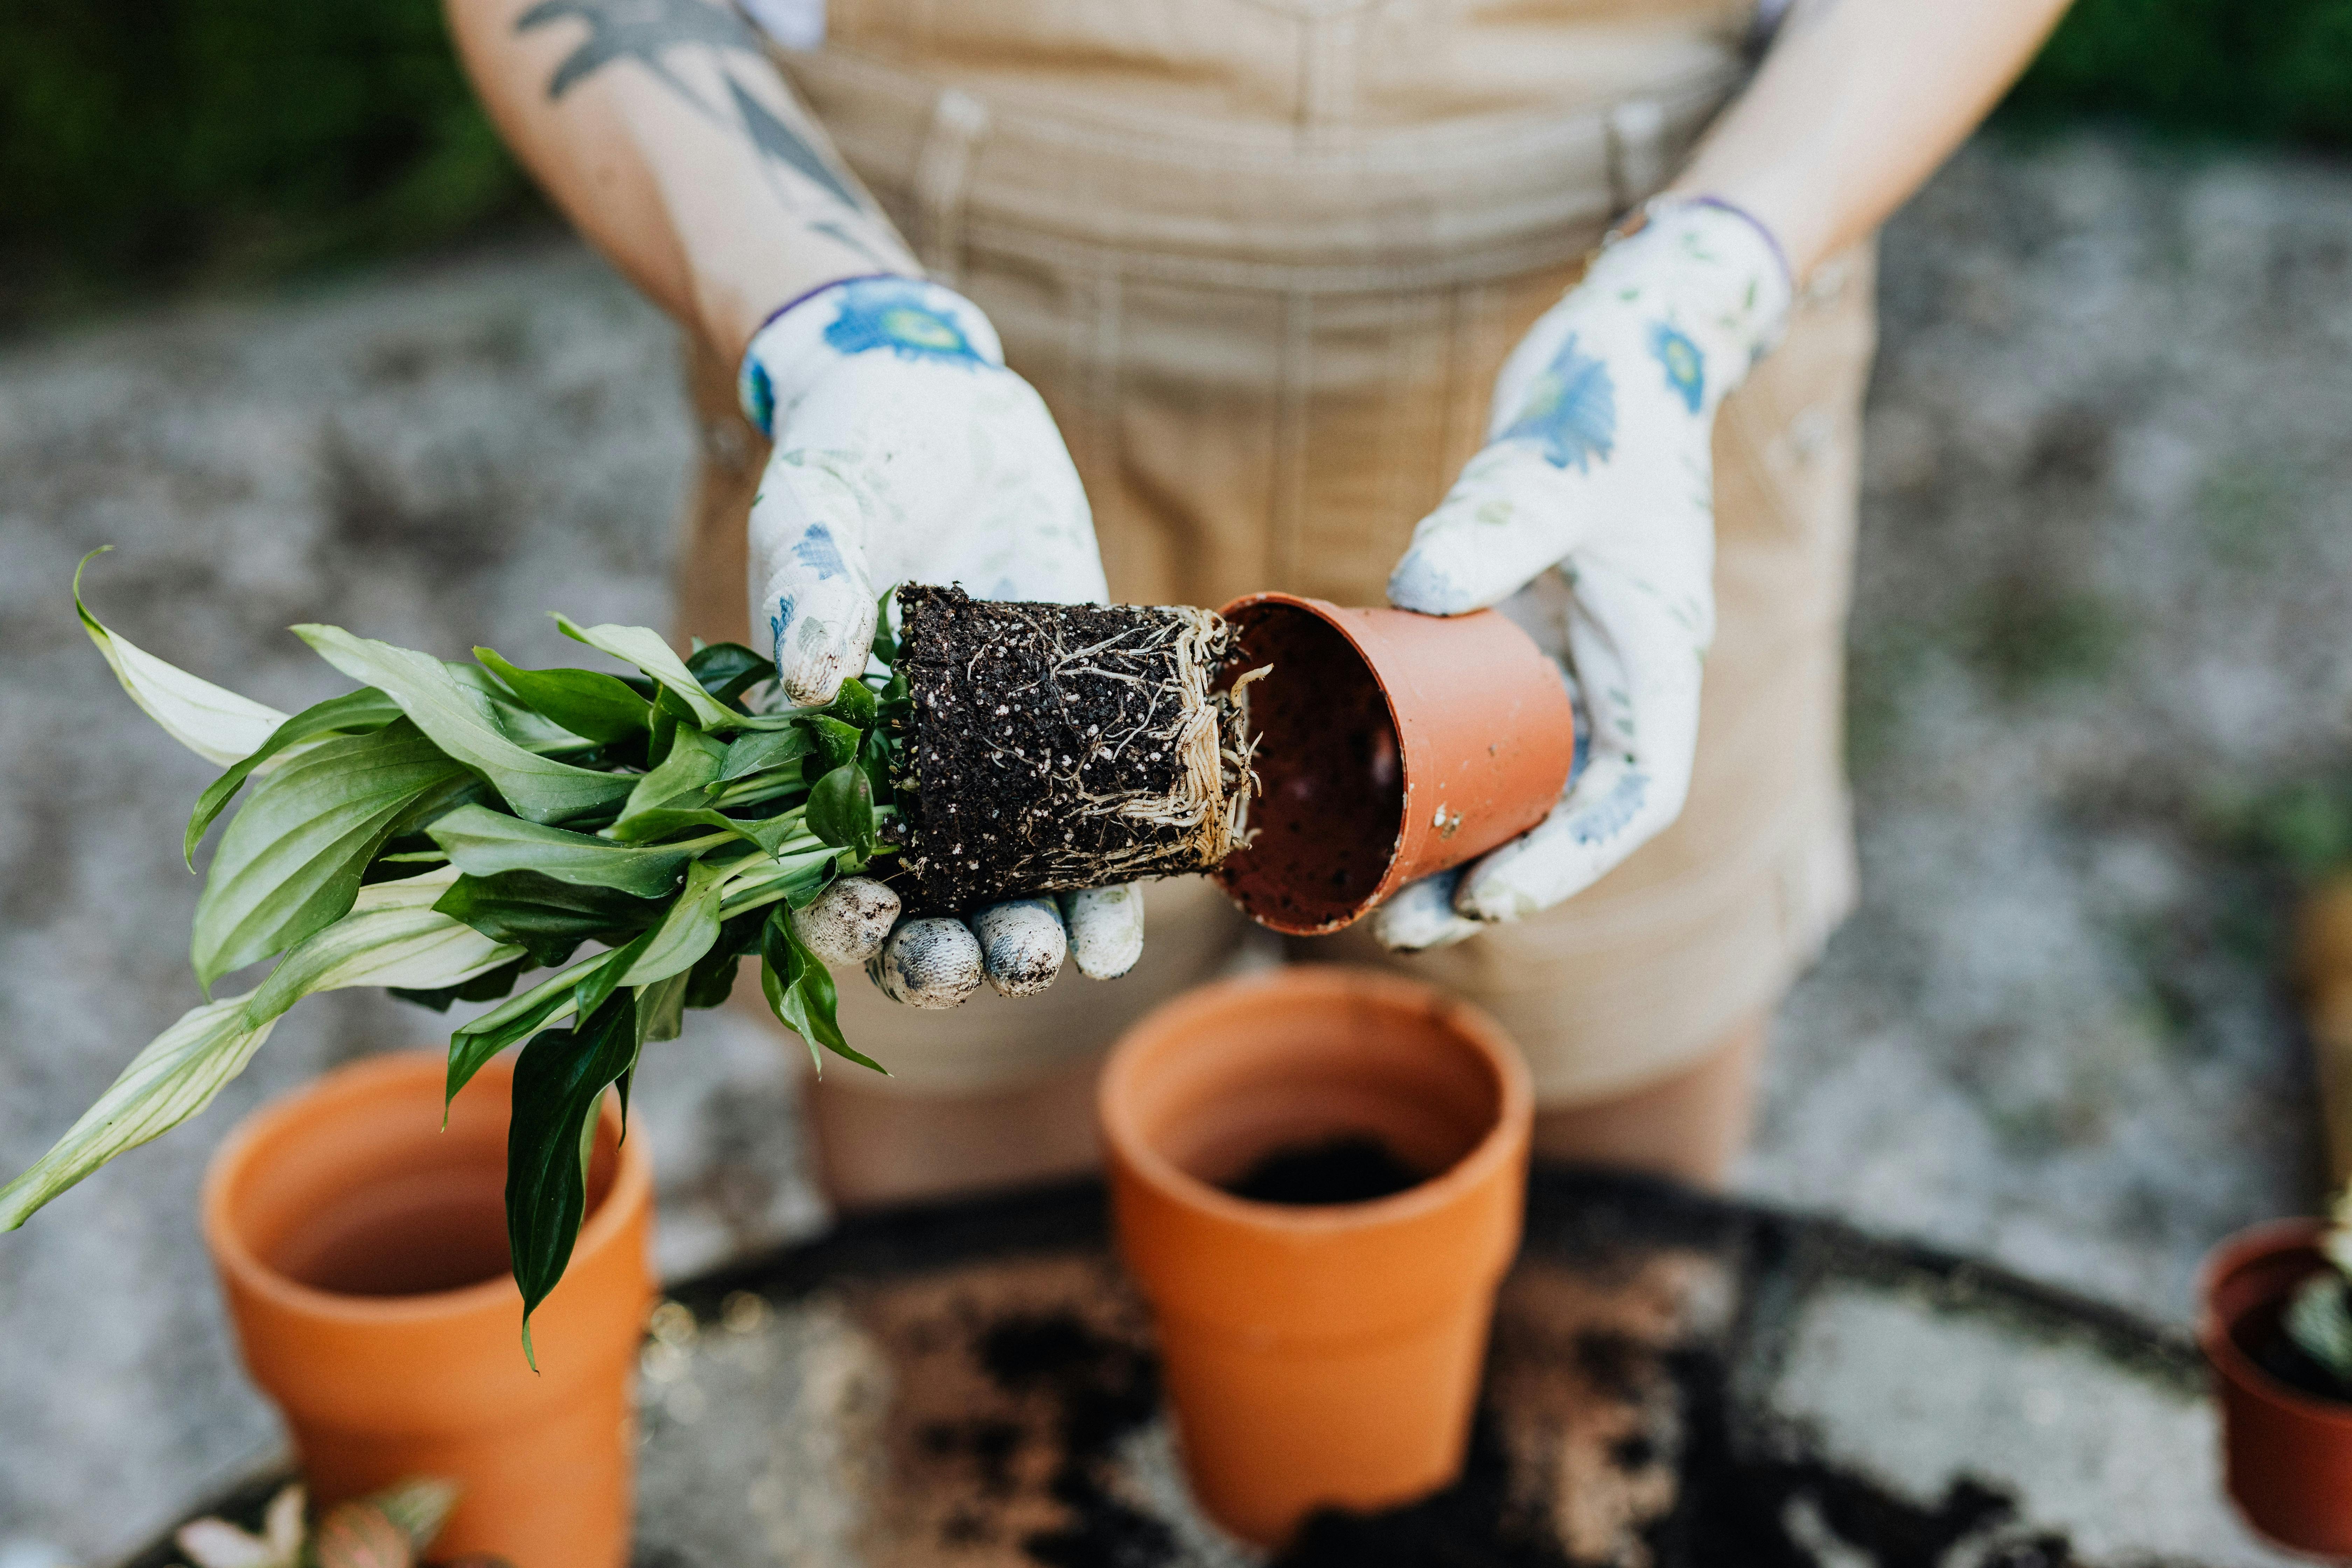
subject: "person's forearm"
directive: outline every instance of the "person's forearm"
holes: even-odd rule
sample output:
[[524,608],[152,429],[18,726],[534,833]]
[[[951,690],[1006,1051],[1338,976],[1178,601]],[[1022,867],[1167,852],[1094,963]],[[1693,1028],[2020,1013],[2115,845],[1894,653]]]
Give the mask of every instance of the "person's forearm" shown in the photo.
[[2018,73],[2066,7],[2066,0],[1978,0],[1969,5],[1940,5],[1923,0],[1799,0],[1753,84],[1711,131],[1669,194],[1720,196],[1754,215],[1778,237],[1796,278],[1882,223],[1967,136]]
[[755,34],[730,5],[707,0],[446,0],[452,33],[481,97],[509,143],[585,237],[640,287],[732,363],[769,312],[812,289],[842,278],[882,272],[920,276],[920,268],[762,52]]

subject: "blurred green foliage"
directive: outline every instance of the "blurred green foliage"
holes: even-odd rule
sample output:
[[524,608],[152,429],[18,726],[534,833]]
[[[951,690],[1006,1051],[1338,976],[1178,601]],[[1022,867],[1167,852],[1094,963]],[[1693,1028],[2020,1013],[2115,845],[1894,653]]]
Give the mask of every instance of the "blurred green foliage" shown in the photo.
[[536,198],[483,117],[454,60],[436,0],[7,0],[0,5],[0,320],[106,299],[131,288],[273,275],[324,261],[427,247],[533,209]]
[[[422,248],[543,210],[474,102],[449,51],[436,0],[7,0],[0,5],[0,323],[156,287],[277,276],[314,264]],[[2191,135],[2275,139],[2333,149],[2352,146],[2352,0],[2080,0],[2004,110],[2013,124],[2094,112]]]
[[2325,149],[2352,148],[2352,0],[2078,0],[2031,69],[2010,96],[2003,111],[2011,121],[2098,115],[2136,121],[2176,135],[2277,141]]

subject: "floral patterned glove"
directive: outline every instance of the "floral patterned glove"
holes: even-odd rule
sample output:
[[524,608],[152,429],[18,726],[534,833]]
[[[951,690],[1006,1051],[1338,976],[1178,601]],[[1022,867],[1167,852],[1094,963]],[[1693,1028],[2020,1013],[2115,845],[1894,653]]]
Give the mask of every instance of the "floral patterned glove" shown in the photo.
[[[867,666],[880,589],[899,582],[959,583],[976,596],[1066,603],[1102,601],[1108,594],[1088,507],[1076,469],[1043,399],[1004,363],[996,331],[973,303],[933,282],[894,277],[845,279],[794,302],[763,325],[746,350],[738,386],[746,415],[774,444],[749,521],[753,640],[772,654],[788,700],[821,703]],[[995,906],[961,920],[901,920],[868,968],[885,993],[919,1007],[953,1007],[987,981],[1004,994],[1027,994],[1049,986],[1069,951],[1090,977],[1121,974],[1140,956],[1142,902],[1121,889]]]
[[1420,523],[1388,586],[1395,606],[1442,616],[1499,605],[1562,656],[1578,713],[1577,764],[1561,801],[1543,824],[1468,866],[1406,887],[1381,910],[1374,931],[1390,948],[1409,952],[1456,942],[1488,922],[1516,919],[1556,904],[1592,883],[1675,818],[1689,790],[1703,661],[1714,634],[1711,434],[1718,405],[1780,338],[1791,300],[1791,279],[1776,241],[1755,219],[1719,200],[1663,198],[1649,205],[1641,226],[1606,244],[1582,279],[1536,323],[1497,375],[1488,439],[1440,506]]

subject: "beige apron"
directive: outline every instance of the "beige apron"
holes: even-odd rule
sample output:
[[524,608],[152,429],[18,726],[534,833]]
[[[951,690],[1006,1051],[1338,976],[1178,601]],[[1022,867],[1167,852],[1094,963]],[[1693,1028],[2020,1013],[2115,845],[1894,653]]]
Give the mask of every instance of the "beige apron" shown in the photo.
[[[1087,486],[1115,599],[1211,605],[1266,587],[1374,605],[1412,531],[1480,444],[1492,380],[1506,353],[1570,281],[1608,223],[1664,182],[1738,82],[1750,4],[1724,0],[832,0],[825,47],[779,55],[786,72],[935,275],[979,302],[1060,424]],[[1394,960],[1352,931],[1300,954],[1388,963],[1453,987],[1493,1010],[1526,1047],[1545,1100],[1575,1103],[1639,1087],[1687,1065],[1733,1025],[1776,1002],[1853,901],[1852,852],[1840,762],[1843,634],[1853,536],[1859,405],[1874,342],[1870,253],[1831,261],[1801,298],[1787,342],[1724,406],[1717,432],[1719,631],[1706,670],[1697,768],[1683,818],[1601,883],[1556,910],[1436,953]],[[1238,942],[1237,917],[1197,878],[1156,885],[1145,963],[1113,984],[1067,975],[1045,997],[1013,1005],[987,994],[950,1016],[895,1009],[860,982],[843,985],[844,1027],[913,1090],[1001,1084],[1101,1048],[1141,1010],[1223,966]],[[765,451],[734,411],[731,368],[704,360],[692,372],[707,450],[681,579],[681,630],[713,639],[744,633],[744,517]]]

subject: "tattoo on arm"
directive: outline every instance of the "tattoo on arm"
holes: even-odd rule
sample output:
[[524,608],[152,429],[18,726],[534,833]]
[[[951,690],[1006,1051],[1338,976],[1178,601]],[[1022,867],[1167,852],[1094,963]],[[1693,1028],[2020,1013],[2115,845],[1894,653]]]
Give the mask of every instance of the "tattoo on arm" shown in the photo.
[[734,107],[752,142],[763,155],[780,161],[802,174],[845,205],[856,209],[861,205],[843,180],[818,156],[814,148],[788,124],[747,92],[730,74],[726,79]]
[[514,26],[518,35],[572,18],[586,23],[589,34],[558,66],[545,89],[548,100],[558,100],[575,85],[616,62],[633,62],[644,68],[698,112],[717,125],[744,133],[763,160],[788,167],[853,212],[866,213],[866,205],[835,167],[794,128],[743,89],[731,73],[721,70],[731,100],[725,107],[709,102],[667,65],[664,56],[672,48],[698,47],[716,51],[736,51],[763,59],[757,37],[748,24],[729,5],[699,0],[540,0],[522,14]]

